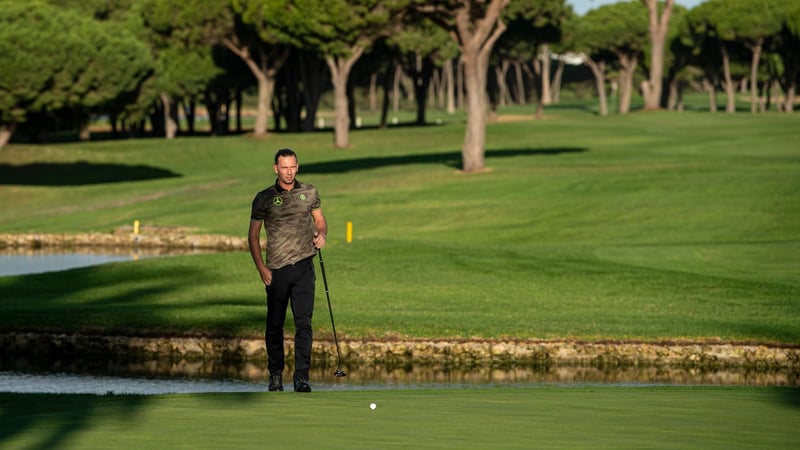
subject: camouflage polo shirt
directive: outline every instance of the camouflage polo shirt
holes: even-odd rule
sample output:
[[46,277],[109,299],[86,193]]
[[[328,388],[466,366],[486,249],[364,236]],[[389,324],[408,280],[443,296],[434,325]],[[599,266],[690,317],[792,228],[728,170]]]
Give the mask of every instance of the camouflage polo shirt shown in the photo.
[[278,186],[277,182],[256,195],[252,203],[251,220],[264,221],[267,237],[267,267],[274,270],[317,254],[313,242],[315,227],[310,211],[320,208],[321,204],[318,192],[312,185],[303,183],[295,180],[294,188],[288,191]]

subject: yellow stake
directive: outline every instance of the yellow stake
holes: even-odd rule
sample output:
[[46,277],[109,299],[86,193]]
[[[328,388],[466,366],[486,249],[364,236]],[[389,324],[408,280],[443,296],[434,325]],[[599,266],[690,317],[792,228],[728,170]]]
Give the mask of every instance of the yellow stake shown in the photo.
[[351,244],[352,240],[352,222],[348,221],[346,225],[346,242]]
[[133,230],[134,234],[139,234],[139,228],[140,224],[139,220],[135,220],[134,223]]

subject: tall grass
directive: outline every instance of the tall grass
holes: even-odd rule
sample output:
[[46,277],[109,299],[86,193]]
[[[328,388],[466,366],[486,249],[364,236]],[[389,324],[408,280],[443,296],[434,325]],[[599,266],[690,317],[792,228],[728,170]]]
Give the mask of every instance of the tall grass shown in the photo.
[[[529,120],[530,109],[510,108],[487,128],[486,172],[466,176],[459,171],[463,120],[437,113],[442,125],[353,130],[351,149],[333,149],[331,133],[275,134],[262,140],[244,136],[208,138],[151,139],[11,147],[0,153],[0,167],[19,181],[11,185],[0,180],[0,232],[108,232],[139,219],[143,224],[193,227],[199,232],[245,235],[252,195],[275,180],[270,161],[278,147],[293,147],[300,155],[300,179],[319,187],[330,228],[326,263],[338,330],[347,337],[485,337],[611,339],[701,338],[800,343],[800,159],[797,152],[797,115],[678,113],[660,112],[598,117],[579,109],[555,108],[542,120]],[[211,333],[261,335],[264,293],[247,254],[234,253],[131,262],[51,274],[0,278],[0,329],[10,329],[203,331]],[[43,180],[35,172],[37,162],[48,162],[53,179]],[[320,308],[314,325],[322,336],[330,329]],[[127,182],[106,183],[98,170],[109,170]],[[344,242],[347,221],[354,223],[354,242]]]

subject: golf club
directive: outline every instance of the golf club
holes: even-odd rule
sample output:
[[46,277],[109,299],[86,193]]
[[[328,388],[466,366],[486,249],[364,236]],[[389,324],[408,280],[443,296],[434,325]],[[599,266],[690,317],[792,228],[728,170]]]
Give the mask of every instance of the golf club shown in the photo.
[[347,375],[341,368],[342,361],[333,315],[327,281],[321,249],[318,249],[319,260],[325,291],[329,311],[330,315],[334,339],[338,358],[337,369],[334,373],[335,377],[343,377]]

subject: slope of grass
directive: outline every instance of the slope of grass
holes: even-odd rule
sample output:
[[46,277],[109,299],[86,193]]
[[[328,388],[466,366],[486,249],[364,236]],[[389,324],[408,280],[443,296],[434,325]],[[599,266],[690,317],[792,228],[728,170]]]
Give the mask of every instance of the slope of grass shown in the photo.
[[[467,176],[458,172],[463,125],[457,117],[438,126],[354,130],[351,149],[332,150],[330,133],[278,134],[259,140],[246,137],[157,139],[11,147],[0,153],[0,168],[16,177],[14,184],[0,181],[0,232],[107,232],[140,219],[144,224],[186,226],[205,232],[245,235],[252,195],[275,179],[270,164],[276,148],[290,146],[300,152],[300,179],[319,186],[331,231],[325,258],[339,331],[350,337],[409,336],[413,337],[630,338],[711,338],[798,343],[800,339],[800,166],[796,143],[797,115],[642,113],[601,118],[578,110],[556,109],[543,120],[503,121],[488,126],[486,172]],[[51,274],[0,278],[0,329],[199,331],[256,336],[261,334],[264,295],[247,254],[234,253],[131,262]],[[323,291],[319,289],[316,328],[320,335],[329,334]],[[345,223],[354,223],[354,242],[344,243]],[[47,180],[34,163],[53,164]],[[108,171],[126,182],[105,182]]]

